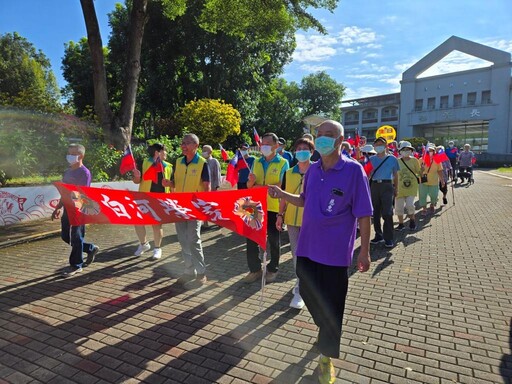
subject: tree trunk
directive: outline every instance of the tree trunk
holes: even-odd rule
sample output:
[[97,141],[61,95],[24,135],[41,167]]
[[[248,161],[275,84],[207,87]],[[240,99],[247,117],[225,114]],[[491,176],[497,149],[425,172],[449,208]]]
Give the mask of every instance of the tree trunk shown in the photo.
[[111,127],[113,120],[113,114],[109,104],[106,77],[106,73],[104,61],[102,40],[93,0],[80,0],[86,26],[89,47],[91,56],[94,91],[94,97],[95,111],[100,121],[100,124],[108,138],[110,140]]
[[139,77],[141,70],[141,62],[140,64],[142,42],[143,40],[144,28],[148,18],[148,0],[133,0],[130,16],[130,25],[128,39],[127,56],[123,88],[119,118],[120,125],[119,128],[119,133],[128,144],[131,140],[131,137]]
[[133,0],[131,10],[124,84],[119,116],[114,116],[109,104],[102,40],[95,10],[93,0],[80,0],[87,30],[89,48],[91,53],[95,104],[95,110],[100,120],[101,125],[107,137],[108,143],[112,144],[118,149],[124,149],[131,141],[131,137],[138,82],[141,68],[140,63],[141,51],[144,29],[147,18],[147,8],[148,0]]

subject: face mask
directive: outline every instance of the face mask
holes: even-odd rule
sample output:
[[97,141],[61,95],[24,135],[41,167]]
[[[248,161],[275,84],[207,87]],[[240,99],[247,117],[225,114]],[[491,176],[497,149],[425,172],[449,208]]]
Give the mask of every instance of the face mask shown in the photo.
[[207,152],[202,152],[202,157],[207,158],[209,157],[209,153]]
[[326,156],[332,153],[335,149],[334,145],[337,138],[333,138],[325,136],[320,136],[322,137],[317,137],[315,140],[315,145],[316,149],[320,154],[321,155]]
[[401,151],[402,156],[406,157],[410,157],[412,153],[412,151],[408,150],[403,150],[405,151]]
[[383,146],[375,146],[374,148],[377,153],[383,153],[385,151],[385,147]]
[[261,150],[262,155],[266,157],[270,156],[273,153],[272,148],[271,146],[267,145],[262,145],[260,150]]
[[79,160],[79,156],[77,155],[67,155],[66,158],[67,162],[71,165],[72,165],[78,162]]
[[247,156],[248,155],[248,151],[246,150],[242,150],[239,152],[243,155],[241,156]]
[[305,162],[309,160],[311,156],[311,152],[308,150],[298,150],[300,151],[296,151],[295,154],[296,159],[300,162]]

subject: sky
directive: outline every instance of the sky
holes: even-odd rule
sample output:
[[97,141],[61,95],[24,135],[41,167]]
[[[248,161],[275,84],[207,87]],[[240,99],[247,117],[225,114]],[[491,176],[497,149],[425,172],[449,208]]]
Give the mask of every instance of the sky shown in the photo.
[[[297,44],[292,63],[286,66],[282,76],[288,81],[300,82],[304,76],[323,70],[346,88],[344,100],[399,92],[402,73],[431,51],[453,35],[512,53],[512,0],[383,0],[349,1],[340,0],[334,14],[321,10],[313,10],[313,15],[326,27],[328,34],[322,35],[314,31],[298,31],[296,35]],[[60,68],[66,42],[78,40],[87,35],[79,0],[0,0],[0,34],[16,31],[31,42],[49,58],[60,87],[66,85]],[[421,75],[421,77],[487,66],[491,63],[454,51]],[[95,6],[102,33],[103,45],[107,44],[110,31],[107,16],[114,8],[116,0],[95,0]]]

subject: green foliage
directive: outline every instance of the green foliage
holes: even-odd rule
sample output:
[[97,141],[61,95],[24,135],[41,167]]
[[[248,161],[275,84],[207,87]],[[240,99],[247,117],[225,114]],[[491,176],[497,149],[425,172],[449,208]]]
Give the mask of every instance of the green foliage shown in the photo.
[[61,174],[63,169],[66,165],[65,160],[65,154],[70,140],[75,139],[83,140],[93,136],[102,136],[96,128],[70,115],[38,113],[20,109],[0,108],[0,168],[5,174],[6,179],[40,174],[42,175]]
[[261,136],[264,132],[273,132],[292,141],[302,135],[302,129],[303,125],[301,121],[303,114],[301,108],[300,89],[297,84],[293,82],[289,84],[283,79],[277,79],[270,83],[265,92],[261,97],[258,107],[258,115],[260,118],[254,125]]
[[321,115],[337,121],[341,121],[341,104],[342,98],[345,92],[345,88],[342,84],[338,83],[325,72],[321,71],[307,76],[302,79],[300,92],[301,96],[302,106],[304,116],[313,115]]
[[[164,135],[157,138],[148,140],[147,143],[148,146],[158,142],[164,145],[166,149],[167,153],[167,157],[166,161],[175,164],[177,158],[182,155],[181,148],[181,139],[183,138],[177,136],[171,139],[168,135]],[[148,156],[147,149],[144,157]]]
[[60,109],[59,100],[60,96],[55,77],[52,71],[50,62],[41,50],[36,51],[32,43],[15,32],[0,35],[0,104],[5,105],[23,107],[28,107],[36,111],[55,112]]
[[202,99],[187,103],[176,116],[176,120],[179,126],[183,129],[196,134],[199,137],[202,144],[212,144],[224,142],[229,135],[240,134],[240,129],[241,117],[239,112],[229,104],[221,100]]

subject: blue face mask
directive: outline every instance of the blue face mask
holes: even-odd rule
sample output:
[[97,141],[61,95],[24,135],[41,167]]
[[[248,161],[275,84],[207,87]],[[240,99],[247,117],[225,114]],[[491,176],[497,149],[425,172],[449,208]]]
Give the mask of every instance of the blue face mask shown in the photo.
[[322,137],[317,137],[315,140],[315,145],[316,149],[320,154],[321,155],[326,156],[332,153],[335,149],[334,144],[338,137],[334,138],[329,137],[325,136],[320,136]]
[[300,150],[295,152],[295,156],[298,162],[305,162],[309,160],[311,156],[311,152],[308,150]]

